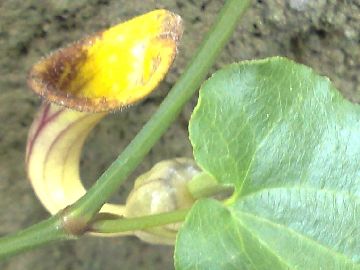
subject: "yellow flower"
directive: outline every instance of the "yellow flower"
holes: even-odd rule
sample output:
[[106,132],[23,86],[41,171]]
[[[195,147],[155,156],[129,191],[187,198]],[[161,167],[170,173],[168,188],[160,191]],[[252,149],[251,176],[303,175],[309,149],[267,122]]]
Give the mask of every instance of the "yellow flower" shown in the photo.
[[[26,163],[28,176],[37,195],[42,203],[50,213],[54,214],[79,199],[86,192],[79,176],[79,160],[83,144],[92,128],[110,111],[116,110],[134,103],[142,99],[152,92],[165,75],[173,61],[176,53],[177,43],[182,33],[181,20],[179,16],[165,10],[156,10],[115,26],[59,50],[34,65],[29,74],[28,83],[32,90],[44,97],[44,101],[36,118],[31,127],[28,138],[26,154]],[[121,216],[125,213],[122,205],[105,204],[100,211]]]

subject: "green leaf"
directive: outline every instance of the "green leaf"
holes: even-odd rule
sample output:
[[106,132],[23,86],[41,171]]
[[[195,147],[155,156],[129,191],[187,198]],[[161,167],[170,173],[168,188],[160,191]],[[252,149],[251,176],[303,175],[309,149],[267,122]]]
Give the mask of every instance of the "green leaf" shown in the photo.
[[360,107],[345,100],[326,78],[316,75],[310,68],[279,57],[231,65],[215,74],[202,86],[198,104],[191,118],[189,129],[195,158],[204,171],[215,177],[221,183],[235,185],[235,194],[224,204],[210,200],[200,201],[192,210],[178,236],[175,257],[176,269],[360,269]]

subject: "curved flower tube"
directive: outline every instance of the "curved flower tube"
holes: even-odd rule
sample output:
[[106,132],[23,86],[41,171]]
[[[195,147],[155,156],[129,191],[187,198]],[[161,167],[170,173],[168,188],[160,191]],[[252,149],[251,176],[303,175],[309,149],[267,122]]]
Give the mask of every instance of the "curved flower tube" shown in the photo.
[[[30,129],[27,143],[26,156],[26,165],[28,176],[37,196],[49,212],[54,214],[77,200],[86,193],[79,175],[79,160],[83,144],[92,128],[109,112],[128,106],[140,100],[153,91],[157,84],[162,80],[174,59],[176,53],[177,43],[182,33],[181,20],[179,16],[165,10],[156,10],[123,23],[57,51],[33,66],[30,72],[28,81],[30,88],[45,99]],[[105,204],[100,211],[123,217],[125,211],[124,206],[111,204]]]
[[[107,113],[94,113],[80,112],[53,104],[44,102],[40,108],[39,112],[30,129],[27,143],[26,156],[26,161],[27,173],[36,194],[44,206],[51,214],[55,214],[62,209],[71,204],[84,195],[86,191],[81,182],[79,171],[79,162],[83,144],[89,133],[93,128]],[[115,212],[114,214],[122,215],[123,210],[112,206],[110,212]],[[108,212],[110,206],[104,205],[102,211]]]

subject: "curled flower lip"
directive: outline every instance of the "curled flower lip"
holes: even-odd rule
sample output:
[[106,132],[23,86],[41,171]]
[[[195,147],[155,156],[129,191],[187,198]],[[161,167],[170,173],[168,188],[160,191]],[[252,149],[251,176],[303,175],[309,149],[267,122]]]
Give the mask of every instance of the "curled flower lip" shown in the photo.
[[[182,33],[181,20],[179,16],[165,10],[155,10],[87,38],[55,52],[34,65],[29,74],[28,83],[32,90],[43,97],[44,101],[29,131],[26,153],[26,164],[28,177],[38,197],[44,206],[50,213],[54,214],[78,200],[86,191],[81,182],[79,171],[79,163],[82,147],[89,133],[98,122],[110,112],[130,105],[142,99],[152,92],[165,75],[171,65],[176,54],[177,43]],[[105,204],[100,212],[104,212],[114,215],[123,216],[125,208],[121,205]]]
[[56,51],[33,66],[29,74],[28,83],[31,89],[51,102],[81,111],[96,112],[106,112],[118,109],[138,101],[151,92],[164,77],[175,56],[177,43],[182,33],[182,26],[180,16],[165,10],[156,10],[115,26]]

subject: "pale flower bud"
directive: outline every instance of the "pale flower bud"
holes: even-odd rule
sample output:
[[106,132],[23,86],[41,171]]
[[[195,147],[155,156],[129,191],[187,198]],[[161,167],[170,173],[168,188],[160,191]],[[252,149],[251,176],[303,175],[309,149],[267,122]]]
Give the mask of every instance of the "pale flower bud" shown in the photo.
[[[195,200],[189,192],[187,186],[187,182],[200,173],[200,170],[192,159],[184,158],[177,158],[175,159],[162,161],[158,163],[148,172],[138,177],[135,182],[134,187],[127,199],[124,216],[128,218],[137,217],[173,211],[192,207]],[[174,243],[177,231],[179,229],[180,223],[148,229],[134,233],[142,240],[152,243],[172,244]]]

